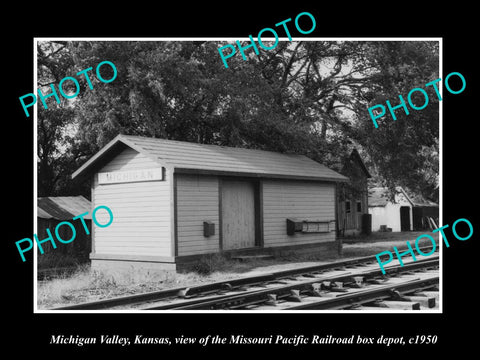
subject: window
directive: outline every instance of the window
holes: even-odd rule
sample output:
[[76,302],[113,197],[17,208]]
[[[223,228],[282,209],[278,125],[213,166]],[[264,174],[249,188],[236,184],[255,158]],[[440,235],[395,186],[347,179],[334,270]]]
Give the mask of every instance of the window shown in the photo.
[[351,205],[350,201],[346,201],[345,204],[346,213],[350,213],[351,211]]
[[361,201],[357,201],[356,206],[357,204],[357,212],[362,212],[362,205]]

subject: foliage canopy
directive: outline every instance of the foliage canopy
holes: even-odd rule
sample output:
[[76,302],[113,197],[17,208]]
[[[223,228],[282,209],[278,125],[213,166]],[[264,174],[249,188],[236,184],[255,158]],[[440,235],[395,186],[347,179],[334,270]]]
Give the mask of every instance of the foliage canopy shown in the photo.
[[398,94],[405,96],[410,90],[438,78],[438,43],[425,41],[320,41],[282,42],[273,50],[260,52],[258,56],[252,52],[247,62],[238,56],[229,59],[229,68],[225,69],[216,49],[224,43],[209,41],[42,41],[38,44],[38,88],[62,79],[105,60],[113,61],[119,74],[113,83],[99,85],[98,79],[92,79],[94,90],[87,90],[88,85],[83,78],[78,78],[82,88],[77,98],[38,110],[38,136],[39,196],[71,194],[76,188],[69,179],[70,174],[118,133],[303,154],[337,170],[354,146],[359,150],[376,181],[392,187],[400,185],[438,201],[438,164],[439,110],[438,101],[431,91],[429,105],[423,111],[412,111],[408,117],[397,112],[398,121],[386,118],[375,130],[366,108],[389,99],[394,104],[398,103]]

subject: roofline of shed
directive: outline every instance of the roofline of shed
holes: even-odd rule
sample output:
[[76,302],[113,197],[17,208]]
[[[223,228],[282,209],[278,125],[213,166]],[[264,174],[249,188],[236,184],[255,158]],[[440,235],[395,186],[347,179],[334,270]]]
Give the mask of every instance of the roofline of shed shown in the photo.
[[[151,159],[160,165],[174,169],[174,172],[181,173],[217,175],[254,177],[259,178],[274,178],[285,179],[308,180],[334,182],[347,182],[350,180],[343,175],[339,174],[335,177],[322,177],[295,175],[271,174],[248,172],[236,172],[215,170],[188,168],[183,168],[176,166],[172,166],[167,163],[161,163],[157,157],[153,156],[142,148],[128,139],[128,136],[124,136],[120,133],[88,160],[71,175],[72,180],[78,180],[86,176],[92,167],[95,167],[96,163],[118,143],[122,143],[128,146]],[[305,156],[307,159],[312,160],[311,159]]]
[[436,204],[420,204],[415,202],[407,193],[403,188],[404,187],[398,186],[401,190],[407,199],[411,204],[414,207],[437,207],[440,205]]
[[407,200],[411,205],[411,206],[415,206],[413,202],[409,196],[403,188],[404,187],[398,186],[397,185],[397,189],[399,188],[400,190],[406,198]]
[[[396,186],[395,188],[398,194],[399,193],[400,193],[404,195],[408,203],[413,207],[437,207],[440,205],[436,204],[419,204],[413,201],[411,197],[410,197],[402,186]],[[384,207],[387,205],[370,205],[369,203],[369,207]],[[392,201],[388,201],[386,202],[390,202]]]
[[142,154],[148,157],[161,165],[158,160],[158,159],[152,156],[141,147],[136,145],[126,138],[121,134],[119,134],[102,148],[94,155],[75,171],[71,176],[72,180],[77,180],[82,177],[86,175],[88,169],[94,166],[97,161],[115,145],[120,142],[128,146]]

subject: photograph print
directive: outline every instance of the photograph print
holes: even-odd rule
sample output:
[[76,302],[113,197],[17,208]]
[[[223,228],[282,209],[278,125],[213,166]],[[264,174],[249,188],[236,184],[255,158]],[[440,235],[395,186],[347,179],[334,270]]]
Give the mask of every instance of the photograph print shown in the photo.
[[[442,311],[439,253],[442,240],[436,229],[441,226],[440,123],[443,87],[440,38],[342,38],[264,39],[263,46],[246,39],[103,39],[35,38],[37,94],[26,95],[20,100],[26,116],[36,120],[36,242],[17,243],[20,258],[35,262],[35,312],[87,312],[94,309],[109,312],[262,312],[421,313]],[[449,86],[457,91],[462,86],[461,77],[451,75]]]

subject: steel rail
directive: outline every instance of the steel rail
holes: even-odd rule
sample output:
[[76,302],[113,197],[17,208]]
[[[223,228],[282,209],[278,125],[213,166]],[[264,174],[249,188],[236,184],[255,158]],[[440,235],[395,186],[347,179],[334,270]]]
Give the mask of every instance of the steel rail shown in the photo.
[[80,309],[78,310],[104,309],[126,305],[132,305],[147,302],[164,300],[170,298],[190,298],[202,294],[208,294],[214,292],[229,291],[233,286],[238,287],[255,284],[259,284],[275,280],[272,274],[268,273],[251,277],[240,278],[190,287],[181,287],[156,291],[112,298],[58,307],[51,310],[71,310]]
[[[208,297],[208,295],[215,294],[219,297],[225,297],[223,293],[234,290],[241,290],[245,288],[277,281],[283,278],[306,275],[307,274],[314,275],[329,271],[341,270],[350,267],[357,267],[356,270],[363,266],[377,262],[376,256],[372,255],[363,257],[328,263],[272,272],[259,275],[245,277],[189,287],[181,287],[112,298],[52,308],[51,310],[100,310],[123,306],[136,305],[144,303],[174,299],[190,299],[201,296]],[[386,266],[385,269],[390,272],[397,271],[395,266]],[[420,260],[416,263],[422,263],[434,258],[438,259],[438,256],[429,256],[429,260]],[[424,247],[420,250],[425,253],[432,249],[432,247]],[[194,303],[202,302],[198,300]]]
[[414,291],[419,291],[429,289],[437,285],[439,281],[439,276],[435,276],[425,279],[421,279],[388,285],[382,286],[378,288],[368,289],[350,294],[346,294],[335,297],[324,299],[318,301],[301,303],[297,305],[289,306],[287,310],[318,310],[327,309],[331,310],[348,308],[354,305],[359,305],[375,301],[388,299],[394,297]]
[[[351,285],[356,286],[356,277],[365,277],[367,282],[378,279],[387,279],[391,276],[395,276],[422,269],[434,268],[438,267],[438,259],[429,259],[410,263],[403,266],[397,266],[388,268],[389,272],[389,276],[384,276],[380,269],[368,269],[360,271],[344,273],[339,275],[321,276],[298,283],[294,283],[266,289],[250,291],[242,294],[237,294],[207,299],[198,299],[188,300],[166,304],[160,304],[142,308],[142,310],[204,310],[227,309],[238,308],[261,303],[268,301],[270,294],[275,294],[278,299],[291,296],[292,290],[297,290],[300,292],[310,292],[314,291],[314,284],[318,284],[324,282],[342,282],[346,285]],[[332,291],[343,291],[337,288]]]

